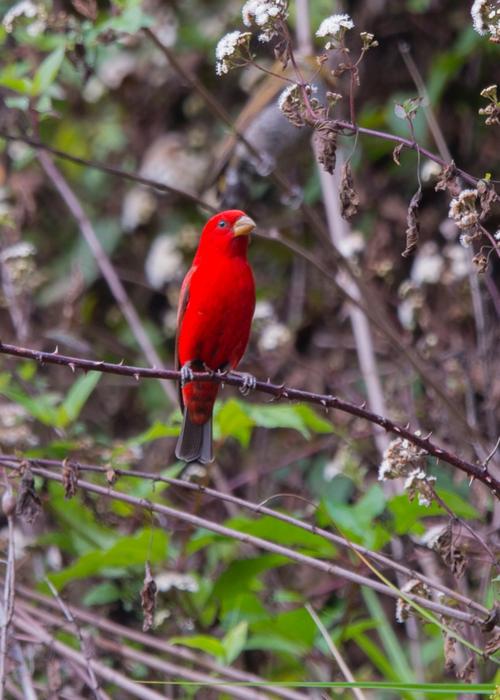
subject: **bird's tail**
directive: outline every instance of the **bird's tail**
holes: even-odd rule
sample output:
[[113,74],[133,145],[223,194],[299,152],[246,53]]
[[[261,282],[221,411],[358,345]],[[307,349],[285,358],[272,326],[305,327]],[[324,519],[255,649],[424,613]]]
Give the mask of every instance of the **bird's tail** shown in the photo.
[[191,421],[188,410],[185,407],[182,427],[176,447],[175,454],[178,459],[187,462],[198,462],[202,464],[206,464],[213,461],[212,436],[212,419],[211,417],[204,423],[200,425]]

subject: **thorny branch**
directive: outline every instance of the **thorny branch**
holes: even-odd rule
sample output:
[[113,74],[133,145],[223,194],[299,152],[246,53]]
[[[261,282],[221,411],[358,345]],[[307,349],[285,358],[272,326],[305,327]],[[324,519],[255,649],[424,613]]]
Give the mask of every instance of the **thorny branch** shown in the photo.
[[[387,418],[367,410],[364,405],[358,406],[328,394],[321,394],[275,384],[268,381],[256,381],[256,390],[271,395],[277,400],[283,399],[301,401],[339,410],[378,425],[386,431],[408,440],[439,460],[443,461],[461,470],[471,478],[480,481],[485,484],[496,498],[500,498],[500,483],[490,472],[487,465],[477,465],[464,459],[430,441],[430,436],[424,437],[412,431],[407,427],[401,426]],[[87,371],[93,370],[106,373],[132,377],[137,380],[141,378],[151,378],[169,380],[179,380],[181,372],[174,370],[139,367],[85,359],[61,354],[57,351],[50,353],[3,343],[0,340],[0,353],[34,360],[42,364],[55,364],[69,367],[73,372],[78,368]],[[244,377],[236,373],[223,374],[206,372],[197,372],[192,374],[194,380],[213,381],[239,387],[244,384]]]

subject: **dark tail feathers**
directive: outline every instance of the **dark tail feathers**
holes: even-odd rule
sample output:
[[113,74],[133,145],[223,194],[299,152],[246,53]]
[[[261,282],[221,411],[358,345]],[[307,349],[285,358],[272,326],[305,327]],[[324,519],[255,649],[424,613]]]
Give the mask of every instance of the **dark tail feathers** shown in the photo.
[[183,423],[180,435],[176,447],[175,454],[178,459],[187,462],[198,462],[202,464],[206,464],[213,461],[212,438],[212,419],[201,425],[195,424],[190,420],[187,409],[184,409]]

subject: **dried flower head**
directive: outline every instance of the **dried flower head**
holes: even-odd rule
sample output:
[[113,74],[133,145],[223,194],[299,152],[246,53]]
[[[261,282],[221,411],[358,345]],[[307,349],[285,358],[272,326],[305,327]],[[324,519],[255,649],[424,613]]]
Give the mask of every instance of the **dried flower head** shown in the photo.
[[[428,586],[418,579],[411,579],[401,587],[401,592],[407,594],[417,595],[424,598],[430,598],[430,592]],[[403,598],[398,598],[396,606],[395,618],[397,622],[402,623],[406,621],[413,609],[410,603]]]
[[494,125],[500,125],[500,103],[497,92],[498,87],[495,83],[482,90],[480,96],[486,99],[490,102],[486,107],[479,109],[479,114],[486,116],[485,124],[489,126]]
[[354,23],[348,14],[335,14],[324,19],[316,32],[316,36],[320,38],[328,38],[329,40],[325,45],[325,50],[330,50],[336,48],[343,39],[346,32],[354,27]]
[[312,96],[317,90],[316,86],[308,84],[302,87],[298,84],[294,83],[288,86],[280,95],[278,99],[278,108],[287,118],[292,124],[300,128],[307,124],[307,111],[304,92],[308,99],[312,108],[319,106],[317,100]]
[[389,479],[393,479],[409,475],[416,470],[423,470],[425,463],[425,458],[426,452],[406,439],[402,438],[395,438],[388,446],[384,453],[382,462],[379,468],[379,480],[383,481]]
[[437,480],[432,476],[428,476],[424,470],[416,467],[407,477],[404,484],[404,489],[407,491],[409,500],[413,501],[417,496],[419,505],[427,507],[431,505],[434,495],[433,483]]
[[231,69],[242,65],[243,61],[248,57],[251,32],[232,31],[221,38],[216,47],[215,53],[216,57],[216,74],[220,75],[228,73]]
[[476,206],[478,195],[477,189],[463,189],[459,195],[451,200],[449,211],[449,217],[454,220],[457,226],[463,230],[474,229],[479,221],[479,215]]
[[471,9],[471,13],[474,30],[479,34],[483,36],[489,35],[489,40],[495,43],[500,43],[500,0],[475,0]]
[[277,25],[279,21],[286,21],[288,14],[288,0],[247,0],[242,9],[243,24],[247,27],[257,26],[260,31],[258,39],[263,42],[267,42],[277,34]]

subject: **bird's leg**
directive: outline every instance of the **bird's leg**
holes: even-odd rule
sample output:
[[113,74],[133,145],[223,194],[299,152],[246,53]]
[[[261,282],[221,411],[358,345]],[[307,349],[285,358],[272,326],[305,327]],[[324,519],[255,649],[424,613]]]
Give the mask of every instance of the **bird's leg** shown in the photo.
[[184,387],[186,383],[193,380],[194,376],[192,368],[192,361],[188,361],[181,367],[180,372],[180,381],[181,387]]
[[246,396],[252,391],[256,389],[257,380],[255,376],[251,374],[247,373],[237,373],[243,380],[243,384],[239,386],[239,390],[242,395]]

